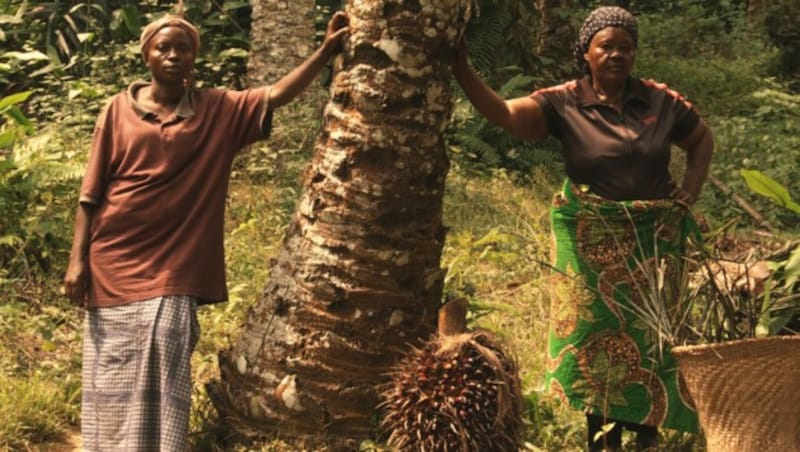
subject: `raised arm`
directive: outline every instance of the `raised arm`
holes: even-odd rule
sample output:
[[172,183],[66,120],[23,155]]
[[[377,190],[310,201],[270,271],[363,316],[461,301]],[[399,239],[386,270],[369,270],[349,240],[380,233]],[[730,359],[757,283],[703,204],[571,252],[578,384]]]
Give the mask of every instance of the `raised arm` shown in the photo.
[[344,37],[349,30],[347,14],[340,11],[334,14],[328,23],[325,38],[323,44],[306,60],[282,78],[272,85],[269,100],[269,106],[273,109],[287,104],[304,90],[319,73],[331,57],[340,51]]
[[453,66],[453,74],[469,100],[481,114],[485,116],[489,121],[501,127],[513,135],[526,139],[537,140],[544,139],[549,133],[544,113],[536,101],[529,97],[524,97],[506,100],[499,96],[495,91],[485,84],[470,66],[467,60],[467,52],[466,45],[463,40],[459,46]]
[[685,138],[676,144],[687,152],[687,165],[685,175],[681,187],[672,196],[679,202],[687,206],[693,204],[699,195],[708,172],[713,152],[714,144],[713,134],[705,122],[701,119],[693,131]]

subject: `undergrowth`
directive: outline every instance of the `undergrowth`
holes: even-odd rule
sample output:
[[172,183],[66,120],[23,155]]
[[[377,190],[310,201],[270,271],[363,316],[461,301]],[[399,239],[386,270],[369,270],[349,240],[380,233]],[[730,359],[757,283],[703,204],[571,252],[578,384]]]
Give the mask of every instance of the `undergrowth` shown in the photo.
[[[113,43],[108,53],[95,55],[93,76],[83,79],[52,74],[36,89],[31,106],[37,118],[51,118],[50,127],[39,127],[34,138],[0,154],[0,197],[4,203],[0,237],[0,300],[0,443],[0,450],[37,450],[58,442],[79,424],[82,309],[69,305],[59,292],[68,253],[80,172],[85,160],[93,122],[106,97],[141,75],[132,69],[117,77],[114,65],[139,68],[138,54],[120,43]],[[564,173],[551,143],[522,146],[487,126],[462,99],[457,102],[453,128],[449,132],[452,162],[445,199],[444,222],[449,228],[441,265],[447,270],[445,296],[469,299],[471,324],[492,329],[505,338],[520,364],[526,404],[525,447],[529,450],[583,450],[586,423],[582,415],[547,397],[541,390],[549,307],[545,266],[549,252],[548,204]],[[684,32],[680,18],[667,21],[643,20],[636,74],[669,84],[693,101],[716,135],[717,149],[711,172],[768,216],[787,234],[797,234],[800,224],[769,201],[749,194],[739,172],[743,168],[762,170],[794,193],[799,195],[800,98],[767,72],[776,51],[744,34],[727,35],[714,20],[699,20],[691,24],[694,35]],[[326,95],[320,89],[305,106],[276,115],[273,141],[245,150],[235,161],[226,216],[226,254],[230,302],[200,309],[201,339],[193,356],[194,400],[191,417],[191,440],[196,450],[219,450],[224,440],[217,429],[217,417],[202,386],[218,376],[217,351],[229,346],[269,278],[270,262],[277,254],[301,190],[300,180],[319,128],[320,106]],[[736,221],[741,228],[752,229],[754,225],[732,199],[707,183],[698,205],[712,224]],[[695,436],[664,433],[664,450],[703,450]],[[532,88],[533,78],[518,77],[505,88],[518,95]],[[289,444],[259,444],[260,450],[293,450]],[[711,42],[698,47],[698,35]],[[495,168],[502,161],[506,170]]]

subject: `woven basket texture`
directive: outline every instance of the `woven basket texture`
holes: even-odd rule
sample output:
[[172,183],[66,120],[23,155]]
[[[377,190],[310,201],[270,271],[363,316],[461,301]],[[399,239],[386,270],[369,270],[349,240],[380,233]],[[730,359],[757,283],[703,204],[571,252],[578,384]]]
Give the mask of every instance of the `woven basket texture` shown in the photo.
[[708,452],[800,451],[800,336],[776,336],[702,345],[674,347],[672,351],[679,364],[680,371],[696,407],[701,426],[706,438]]

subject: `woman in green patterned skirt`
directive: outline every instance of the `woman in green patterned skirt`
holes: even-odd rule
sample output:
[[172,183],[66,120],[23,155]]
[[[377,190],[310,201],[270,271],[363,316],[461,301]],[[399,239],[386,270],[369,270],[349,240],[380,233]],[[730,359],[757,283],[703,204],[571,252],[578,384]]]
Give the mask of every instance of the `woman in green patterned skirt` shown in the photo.
[[[589,450],[619,449],[623,427],[637,432],[637,444],[643,449],[657,446],[657,427],[696,432],[697,418],[679,380],[674,360],[666,347],[661,348],[641,312],[649,291],[662,292],[679,282],[680,258],[691,219],[688,210],[698,196],[707,174],[713,150],[713,135],[691,104],[678,93],[657,82],[631,77],[638,38],[636,19],[620,7],[602,7],[593,11],[583,23],[575,50],[576,63],[584,75],[576,80],[538,90],[527,96],[506,101],[485,84],[467,63],[466,45],[461,46],[454,64],[454,74],[471,102],[487,118],[518,137],[539,140],[551,135],[561,141],[568,179],[554,199],[551,215],[553,234],[553,288],[546,383],[551,392],[587,414]],[[673,181],[668,168],[672,143],[686,151],[686,169],[680,186]],[[613,428],[601,435],[603,425],[612,423]]]

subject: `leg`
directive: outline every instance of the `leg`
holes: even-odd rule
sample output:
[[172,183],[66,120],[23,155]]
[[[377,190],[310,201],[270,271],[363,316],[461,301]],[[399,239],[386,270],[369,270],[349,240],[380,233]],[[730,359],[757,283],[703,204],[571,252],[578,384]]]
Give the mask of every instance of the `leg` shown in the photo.
[[[618,422],[598,415],[587,414],[588,450],[591,452],[607,450],[613,451],[621,449],[621,443],[622,425]],[[595,437],[601,432],[603,426],[613,422],[615,423],[614,427],[595,441]]]
[[127,315],[114,308],[87,309],[86,315],[82,367],[83,365],[82,386],[81,426],[83,447],[87,451],[122,450],[126,448],[126,437],[131,425],[128,407],[132,396],[130,389],[136,380],[135,375],[141,361],[137,330],[131,327]]
[[151,299],[111,308],[101,308],[88,311],[86,335],[84,339],[82,430],[84,446],[87,451],[137,450],[188,451],[189,412],[191,401],[190,357],[198,336],[195,301],[189,297],[171,296]]

